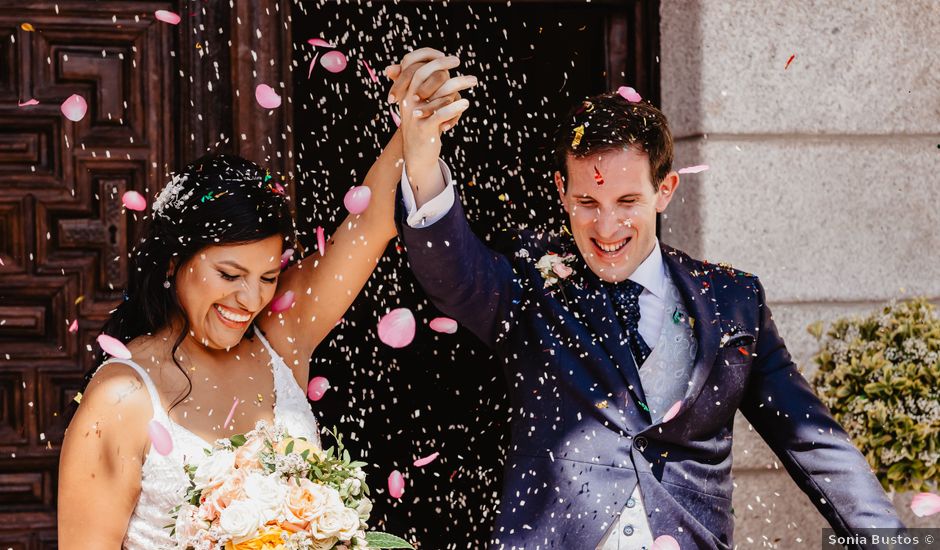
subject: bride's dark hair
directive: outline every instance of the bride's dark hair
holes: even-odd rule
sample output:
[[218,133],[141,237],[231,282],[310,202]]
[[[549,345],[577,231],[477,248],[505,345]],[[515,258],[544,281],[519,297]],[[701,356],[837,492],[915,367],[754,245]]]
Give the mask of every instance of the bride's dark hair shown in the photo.
[[[184,325],[172,348],[173,361],[189,382],[187,391],[172,403],[171,409],[191,394],[192,382],[175,355],[190,328],[189,322],[178,299],[175,286],[175,273],[189,260],[208,246],[245,244],[277,235],[282,236],[284,249],[294,247],[296,240],[295,228],[284,189],[270,173],[248,160],[235,156],[217,154],[202,157],[175,175],[153,202],[150,220],[138,245],[134,248],[125,300],[113,311],[101,331],[125,344],[140,335],[151,334],[164,327],[175,316],[182,317]],[[108,355],[96,345],[94,367],[85,377],[85,387],[98,366]]]

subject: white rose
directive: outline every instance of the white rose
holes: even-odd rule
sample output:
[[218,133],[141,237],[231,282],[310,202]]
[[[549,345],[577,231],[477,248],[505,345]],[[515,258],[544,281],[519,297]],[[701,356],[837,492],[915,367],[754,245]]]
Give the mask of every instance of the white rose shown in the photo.
[[373,508],[373,505],[370,499],[364,498],[360,500],[356,510],[361,520],[367,521],[370,515]]
[[287,488],[280,477],[274,474],[268,475],[257,473],[252,473],[245,479],[244,486],[245,494],[257,507],[265,523],[276,519],[282,515],[287,501]]
[[234,543],[237,544],[254,536],[257,532],[263,523],[259,508],[257,503],[249,500],[239,500],[231,503],[221,512],[220,516],[219,525],[224,532],[232,538]]
[[235,454],[231,451],[220,450],[207,457],[197,468],[194,475],[194,481],[197,489],[202,489],[221,482],[233,469],[235,460]]
[[357,533],[359,529],[360,523],[359,515],[357,511],[353,509],[344,507],[341,515],[344,521],[341,529],[338,535],[339,539],[345,541],[351,540]]
[[312,521],[310,525],[311,534],[317,539],[323,539],[337,537],[344,528],[347,520],[344,512],[346,508],[340,500],[338,498],[329,500],[319,517]]

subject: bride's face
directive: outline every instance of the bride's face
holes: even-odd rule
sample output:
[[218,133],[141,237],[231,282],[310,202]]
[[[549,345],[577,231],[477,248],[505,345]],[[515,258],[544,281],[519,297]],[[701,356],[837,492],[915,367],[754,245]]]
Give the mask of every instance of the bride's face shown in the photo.
[[222,246],[209,246],[198,253],[178,270],[175,280],[177,296],[189,321],[191,333],[195,340],[212,349],[229,349],[238,344],[253,320],[273,299],[276,291],[282,250],[282,238],[276,235],[252,243]]

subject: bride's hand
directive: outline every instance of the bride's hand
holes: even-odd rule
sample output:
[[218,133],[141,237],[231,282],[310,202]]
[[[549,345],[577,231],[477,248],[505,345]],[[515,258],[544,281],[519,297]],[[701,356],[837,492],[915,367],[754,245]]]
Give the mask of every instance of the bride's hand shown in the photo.
[[[432,48],[421,48],[405,55],[399,64],[389,65],[384,72],[393,82],[388,99],[390,103],[399,103],[407,96],[411,96],[409,110],[414,109],[414,96],[418,96],[419,101],[425,108],[417,118],[427,118],[443,107],[460,100],[460,91],[470,89],[478,83],[475,76],[463,76],[451,77],[449,71],[461,64],[457,57],[447,57],[444,53]],[[439,127],[444,132],[455,126],[462,115],[462,111],[452,118],[443,122]]]

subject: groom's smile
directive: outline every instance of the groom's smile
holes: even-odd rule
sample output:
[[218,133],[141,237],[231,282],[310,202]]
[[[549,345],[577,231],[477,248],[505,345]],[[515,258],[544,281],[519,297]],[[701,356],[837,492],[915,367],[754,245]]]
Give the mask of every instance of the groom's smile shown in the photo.
[[571,232],[583,258],[593,272],[605,281],[618,282],[627,279],[651,252],[656,241],[656,214],[665,210],[678,183],[678,176],[672,173],[658,186],[654,186],[648,154],[633,148],[622,149],[618,148],[579,158],[569,154],[567,161],[568,179],[564,181],[560,173],[556,172],[556,184],[564,207],[569,216]]

